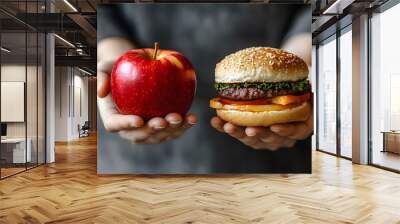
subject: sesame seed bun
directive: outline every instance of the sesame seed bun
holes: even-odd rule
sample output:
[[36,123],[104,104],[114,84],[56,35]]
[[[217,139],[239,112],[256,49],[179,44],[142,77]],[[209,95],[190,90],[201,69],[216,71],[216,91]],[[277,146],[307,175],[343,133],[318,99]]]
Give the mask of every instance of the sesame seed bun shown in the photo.
[[262,126],[267,127],[274,124],[294,122],[302,121],[306,121],[312,113],[312,105],[308,102],[304,102],[304,103],[296,107],[284,110],[276,111],[253,112],[247,111],[233,110],[217,109],[216,111],[218,116],[222,119],[236,125],[243,126]]
[[266,47],[253,47],[238,51],[238,52],[228,55],[216,65],[215,74],[215,81],[219,83],[231,83],[254,82],[272,82],[295,81],[307,78],[309,72],[306,63],[299,57],[291,53],[278,49]]

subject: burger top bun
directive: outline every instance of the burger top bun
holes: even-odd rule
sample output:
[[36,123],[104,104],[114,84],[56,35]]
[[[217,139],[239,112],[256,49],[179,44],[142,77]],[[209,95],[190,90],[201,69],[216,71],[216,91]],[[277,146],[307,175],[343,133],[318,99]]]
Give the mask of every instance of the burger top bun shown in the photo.
[[291,53],[278,49],[266,47],[253,47],[238,51],[225,57],[225,58],[216,65],[215,74],[215,81],[219,83],[232,83],[255,82],[272,82],[295,81],[307,78],[309,72],[306,63],[299,57]]

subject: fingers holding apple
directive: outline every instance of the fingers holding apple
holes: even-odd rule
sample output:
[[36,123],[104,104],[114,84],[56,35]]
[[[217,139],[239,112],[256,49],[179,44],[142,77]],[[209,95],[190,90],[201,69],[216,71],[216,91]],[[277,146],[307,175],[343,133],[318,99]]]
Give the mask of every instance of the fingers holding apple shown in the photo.
[[107,96],[111,91],[111,89],[110,76],[113,64],[113,62],[105,61],[99,61],[97,65],[97,93],[99,98],[103,98]]
[[127,40],[119,38],[107,38],[99,42],[98,47],[97,79],[97,93],[98,97],[97,100],[99,112],[103,121],[104,126],[107,131],[116,132],[126,129],[131,129],[135,127],[139,127],[144,125],[143,119],[134,115],[126,115],[120,114],[116,108],[110,93],[111,89],[110,76],[114,62],[126,51],[134,46]]
[[109,87],[108,77],[109,75],[103,72],[98,72],[98,97],[97,102],[100,115],[103,121],[103,124],[106,130],[110,132],[117,132],[121,130],[128,130],[133,128],[142,127],[145,123],[143,119],[136,115],[128,115],[120,114],[115,106],[114,102],[111,95],[109,93],[110,88]]
[[110,84],[110,75],[114,64],[117,59],[127,51],[134,48],[134,44],[129,40],[125,38],[117,37],[110,37],[101,40],[97,46],[97,69],[98,73],[97,75],[98,97],[102,98],[108,95],[111,91]]
[[107,96],[111,91],[110,80],[109,74],[106,73],[101,71],[97,73],[97,93],[99,98],[103,98]]
[[144,126],[138,128],[134,128],[129,130],[123,130],[119,131],[119,135],[123,138],[130,141],[134,144],[155,144],[160,143],[166,141],[175,139],[183,135],[185,131],[197,123],[197,116],[190,114],[185,116],[185,118],[178,114],[174,113],[170,113],[163,118],[159,117],[153,118],[148,121]]
[[[136,144],[153,144],[177,138],[183,134],[185,130],[193,126],[198,121],[195,115],[185,115],[190,107],[195,93],[196,83],[196,77],[193,67],[187,58],[186,58],[179,52],[167,50],[160,50],[157,42],[154,49],[136,49],[130,50],[123,55],[116,61],[112,67],[110,80],[106,69],[99,69],[99,78],[101,82],[98,89],[99,97],[99,106],[105,128],[109,131],[118,132],[121,137],[130,141]],[[103,64],[99,63],[99,67],[109,68],[108,64]]]

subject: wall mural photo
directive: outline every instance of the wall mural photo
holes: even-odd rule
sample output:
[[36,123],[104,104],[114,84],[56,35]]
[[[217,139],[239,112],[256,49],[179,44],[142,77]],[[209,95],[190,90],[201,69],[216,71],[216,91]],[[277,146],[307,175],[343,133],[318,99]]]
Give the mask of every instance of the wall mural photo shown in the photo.
[[97,168],[99,174],[217,174],[240,173],[311,173],[311,136],[313,132],[313,114],[311,86],[308,76],[311,64],[311,5],[255,4],[126,4],[98,5],[98,62],[98,161]]

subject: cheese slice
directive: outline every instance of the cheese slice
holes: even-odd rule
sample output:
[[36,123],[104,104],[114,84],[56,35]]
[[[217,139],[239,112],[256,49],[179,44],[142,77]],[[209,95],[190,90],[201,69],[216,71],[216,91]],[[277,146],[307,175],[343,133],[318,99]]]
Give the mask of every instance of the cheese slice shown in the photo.
[[307,101],[311,98],[311,94],[309,93],[305,93],[307,94],[299,95],[290,95],[278,96],[271,98],[271,103],[275,104],[286,105],[296,103],[301,103]]
[[214,108],[215,109],[236,110],[243,111],[257,112],[274,111],[279,111],[288,109],[296,107],[300,105],[301,103],[290,104],[286,105],[275,104],[257,105],[243,105],[225,104],[221,103],[218,98],[215,98],[210,100],[210,107]]

